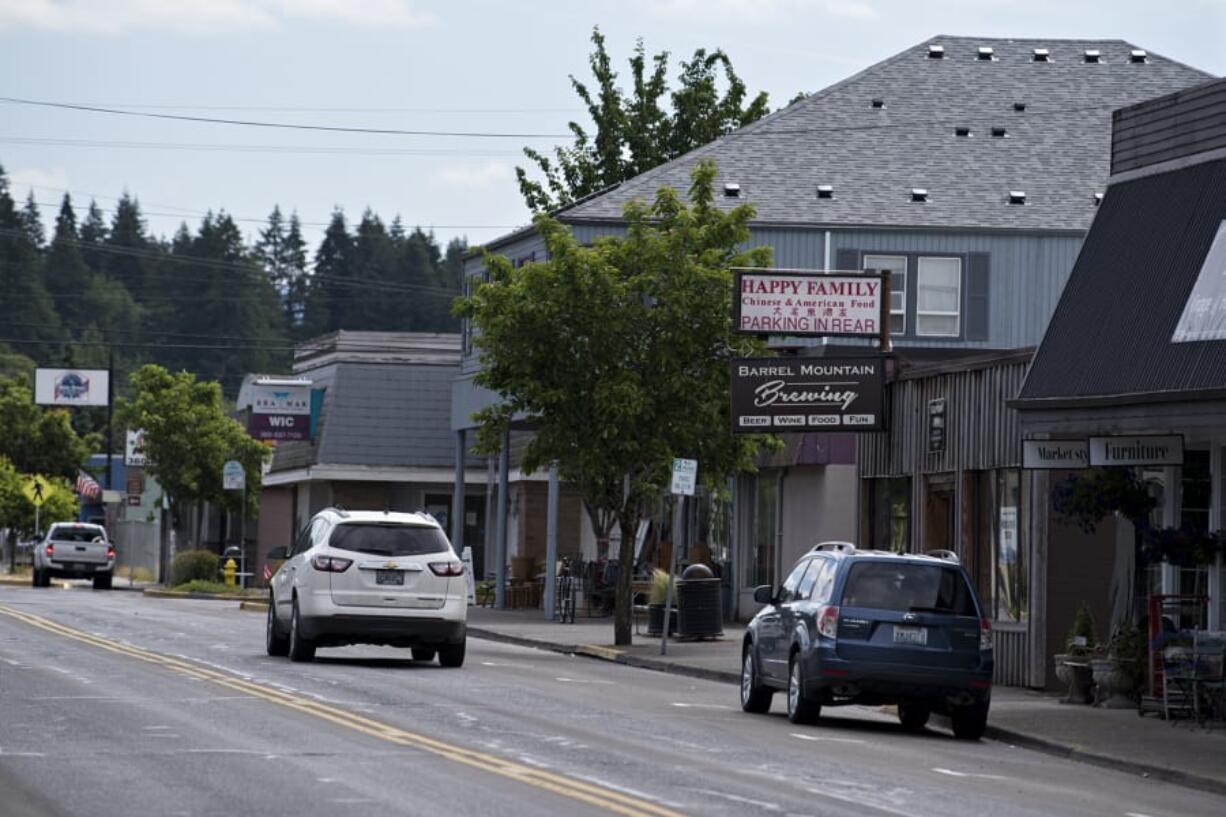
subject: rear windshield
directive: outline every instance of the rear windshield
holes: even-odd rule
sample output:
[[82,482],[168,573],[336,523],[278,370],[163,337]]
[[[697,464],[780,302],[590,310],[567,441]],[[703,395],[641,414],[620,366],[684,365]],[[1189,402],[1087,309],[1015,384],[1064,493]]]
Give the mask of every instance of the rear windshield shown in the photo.
[[842,598],[842,606],[901,611],[946,613],[963,616],[976,616],[977,612],[971,591],[962,573],[954,568],[910,563],[858,562],[851,566]]
[[82,542],[105,541],[105,534],[103,529],[95,527],[54,527],[49,534],[49,538],[56,541],[65,542]]
[[330,536],[329,545],[334,548],[380,556],[408,556],[450,552],[451,548],[445,536],[438,528],[397,524],[359,523],[339,524]]

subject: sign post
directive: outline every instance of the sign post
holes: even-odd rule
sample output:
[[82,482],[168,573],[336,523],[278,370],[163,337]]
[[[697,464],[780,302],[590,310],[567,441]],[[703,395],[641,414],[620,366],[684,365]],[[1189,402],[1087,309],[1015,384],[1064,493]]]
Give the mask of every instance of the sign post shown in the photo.
[[[43,475],[34,474],[25,480],[22,487],[22,492],[35,508],[35,539],[40,535],[40,514],[41,508],[55,488]],[[16,547],[14,546],[11,553],[10,572],[15,568],[15,559]]]
[[240,551],[243,564],[243,577],[244,587],[247,578],[246,573],[246,545],[245,538],[246,504],[247,499],[245,470],[240,462],[233,460],[228,460],[223,467],[223,491],[241,491],[242,495],[240,510]]
[[[693,495],[695,491],[698,461],[693,459],[675,458],[672,465],[671,482],[671,493],[680,497],[681,518],[684,518],[686,507],[685,497]],[[660,655],[667,655],[667,640],[672,618],[673,597],[681,542],[678,541],[677,531],[674,530],[668,582],[667,586],[663,625],[661,629]]]

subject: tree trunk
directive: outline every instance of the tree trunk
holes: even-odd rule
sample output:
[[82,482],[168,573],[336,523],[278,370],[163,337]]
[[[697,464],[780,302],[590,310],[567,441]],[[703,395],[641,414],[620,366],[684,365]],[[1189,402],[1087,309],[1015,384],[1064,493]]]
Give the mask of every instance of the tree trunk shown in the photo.
[[634,530],[636,519],[628,514],[619,514],[619,521],[621,540],[619,550],[619,567],[616,586],[614,626],[615,630],[615,645],[628,647],[632,642],[632,585],[634,566],[633,562],[634,552]]

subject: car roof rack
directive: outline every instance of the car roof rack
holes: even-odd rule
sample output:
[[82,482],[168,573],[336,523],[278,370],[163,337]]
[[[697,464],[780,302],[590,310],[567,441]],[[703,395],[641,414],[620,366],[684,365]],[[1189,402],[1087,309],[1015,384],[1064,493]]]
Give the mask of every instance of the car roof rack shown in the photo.
[[956,552],[945,549],[926,550],[924,555],[935,558],[960,564],[960,560]]
[[820,542],[811,549],[810,553],[821,552],[836,552],[853,553],[857,551],[856,547],[853,543],[841,541],[827,541],[825,542]]

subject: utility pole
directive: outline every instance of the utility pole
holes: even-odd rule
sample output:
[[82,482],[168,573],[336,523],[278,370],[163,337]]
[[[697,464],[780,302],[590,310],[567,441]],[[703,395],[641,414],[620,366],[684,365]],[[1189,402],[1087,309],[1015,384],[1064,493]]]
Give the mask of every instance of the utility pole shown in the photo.
[[113,415],[114,393],[114,345],[108,345],[108,379],[106,450],[106,458],[107,470],[106,487],[109,491],[114,489],[113,482]]

